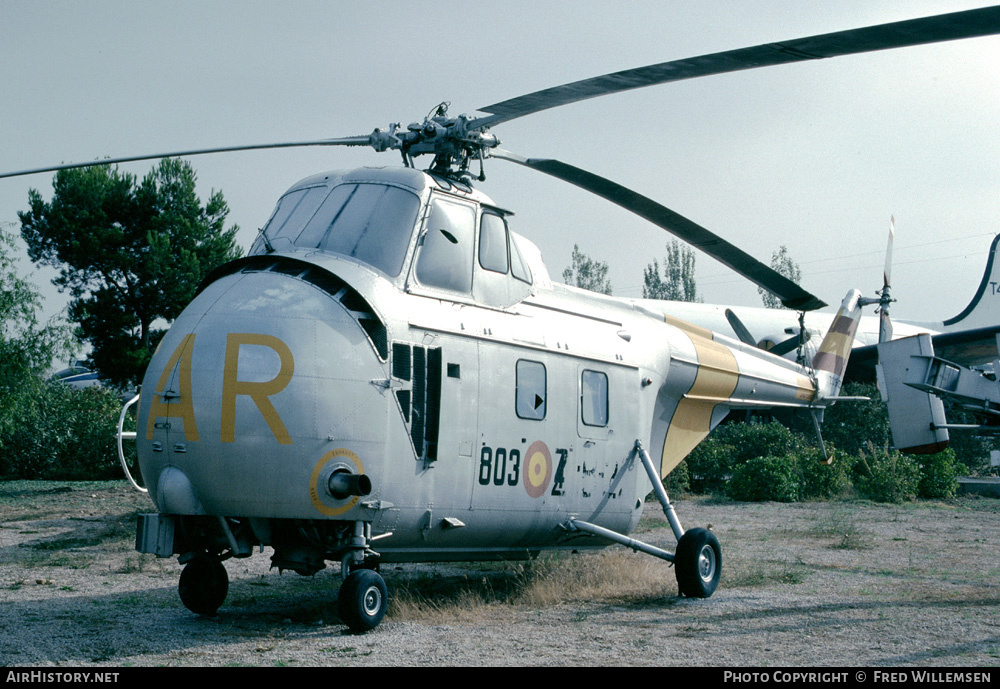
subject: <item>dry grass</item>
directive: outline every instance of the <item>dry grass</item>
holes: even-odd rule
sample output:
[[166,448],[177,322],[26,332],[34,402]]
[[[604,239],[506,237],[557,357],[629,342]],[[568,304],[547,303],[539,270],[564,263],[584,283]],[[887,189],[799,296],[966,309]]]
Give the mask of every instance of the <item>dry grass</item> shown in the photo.
[[829,510],[824,516],[818,519],[811,529],[811,535],[818,538],[832,538],[833,540],[829,547],[836,549],[855,550],[871,549],[874,545],[874,536],[871,531],[860,524],[857,516],[846,506],[836,505]]
[[453,623],[459,621],[478,621],[527,609],[546,609],[561,604],[583,600],[621,605],[640,605],[676,597],[676,585],[673,571],[668,563],[617,547],[595,553],[551,554],[526,564],[504,564],[492,569],[462,570],[458,568],[439,568],[434,572],[417,576],[396,576],[389,615],[392,619],[433,623]]

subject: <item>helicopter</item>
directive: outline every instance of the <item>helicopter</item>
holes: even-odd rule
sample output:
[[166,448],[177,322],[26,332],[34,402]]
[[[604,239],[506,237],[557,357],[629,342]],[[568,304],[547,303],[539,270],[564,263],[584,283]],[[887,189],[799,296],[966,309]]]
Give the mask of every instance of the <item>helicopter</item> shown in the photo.
[[[709,598],[720,584],[722,547],[709,528],[683,529],[661,482],[731,410],[781,407],[809,412],[819,426],[824,409],[837,401],[861,311],[861,293],[849,291],[809,367],[627,300],[590,293],[552,282],[536,246],[510,228],[511,212],[476,188],[488,160],[504,160],[564,180],[632,211],[708,253],[801,312],[826,304],[722,238],[658,203],[605,178],[557,160],[529,158],[501,149],[495,126],[566,103],[669,82],[765,66],[1000,33],[1000,8],[987,8],[834,33],[663,63],[571,83],[477,109],[485,116],[450,115],[444,103],[413,125],[391,124],[362,136],[197,150],[102,160],[106,164],[162,157],[293,146],[364,146],[401,155],[403,166],[325,172],[304,178],[282,195],[247,256],[215,269],[160,342],[136,399],[139,471],[157,510],[138,519],[136,548],[183,564],[178,589],[183,605],[197,614],[216,614],[229,592],[225,559],[250,557],[255,549],[270,546],[272,566],[311,576],[331,562],[340,562],[339,613],[352,632],[374,630],[385,616],[389,594],[378,568],[386,563],[530,559],[544,550],[588,550],[619,543],[673,563],[681,595]],[[672,553],[632,538],[648,493],[655,492],[678,544]],[[5,174],[33,174],[82,165],[72,164]],[[432,157],[426,171],[416,167],[421,156]]]

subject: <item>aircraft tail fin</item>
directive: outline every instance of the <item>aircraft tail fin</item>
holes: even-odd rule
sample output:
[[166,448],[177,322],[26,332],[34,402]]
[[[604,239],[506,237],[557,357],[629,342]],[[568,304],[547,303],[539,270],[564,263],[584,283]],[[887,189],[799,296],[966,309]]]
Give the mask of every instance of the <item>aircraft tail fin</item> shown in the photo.
[[964,330],[990,326],[1000,323],[1000,263],[997,259],[998,245],[1000,245],[1000,233],[992,241],[984,274],[978,289],[970,302],[962,312],[952,318],[943,321],[944,329],[948,331],[960,329]]
[[946,416],[942,400],[923,389],[913,387],[908,383],[914,380],[925,381],[927,372],[934,358],[934,347],[929,333],[878,344],[879,363],[879,383],[886,399],[891,433],[894,446],[901,451],[913,454],[930,454],[942,451],[950,444]]
[[854,288],[845,296],[837,313],[829,329],[812,361],[812,365],[816,372],[819,391],[821,397],[837,396],[842,386],[849,357],[861,315],[861,293]]

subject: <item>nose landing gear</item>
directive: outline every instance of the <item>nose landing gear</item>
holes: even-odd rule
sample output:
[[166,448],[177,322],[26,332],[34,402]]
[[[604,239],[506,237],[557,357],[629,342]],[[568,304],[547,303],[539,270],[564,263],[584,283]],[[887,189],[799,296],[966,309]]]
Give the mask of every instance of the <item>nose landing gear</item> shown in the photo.
[[369,547],[372,541],[370,523],[358,521],[354,525],[354,532],[351,541],[351,547],[342,560],[341,566],[344,579],[338,595],[338,612],[343,622],[355,633],[363,633],[374,629],[382,620],[387,610],[388,600],[386,585],[378,572],[368,567],[378,562],[378,554]]
[[386,586],[381,576],[372,569],[356,569],[349,574],[341,586],[338,599],[338,612],[343,622],[355,633],[363,633],[374,629],[382,620],[386,612],[388,599]]
[[185,565],[180,577],[178,588],[182,603],[191,611],[200,615],[214,615],[225,600],[228,592],[228,574],[221,560],[206,553],[196,555]]

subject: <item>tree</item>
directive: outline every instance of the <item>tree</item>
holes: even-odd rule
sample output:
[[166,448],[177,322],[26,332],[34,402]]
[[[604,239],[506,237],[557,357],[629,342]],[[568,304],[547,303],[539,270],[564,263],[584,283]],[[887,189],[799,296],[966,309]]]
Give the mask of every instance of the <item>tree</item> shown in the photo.
[[664,273],[661,279],[659,264],[656,260],[644,270],[643,298],[677,301],[698,302],[695,277],[695,257],[693,249],[688,246],[683,246],[676,239],[667,244],[667,256],[664,262]]
[[563,273],[564,283],[596,292],[611,295],[612,291],[611,283],[607,277],[608,267],[607,263],[596,261],[579,251],[578,245],[574,245],[571,266],[565,269]]
[[[785,245],[782,245],[779,249],[773,253],[770,265],[772,269],[798,285],[801,281],[801,272],[799,266],[791,258]],[[778,297],[761,287],[757,287],[765,307],[774,309],[785,308]]]
[[15,252],[15,236],[4,227],[0,225],[0,396],[6,397],[7,393],[20,388],[26,377],[43,373],[57,356],[72,354],[72,338],[68,326],[57,321],[40,326],[36,313],[41,304],[41,299],[34,286],[17,275]]
[[60,171],[55,175],[53,200],[47,204],[34,188],[29,193],[29,211],[19,213],[22,234],[33,262],[57,268],[61,272],[52,282],[71,295],[70,318],[80,324],[80,336],[92,344],[91,363],[107,381],[120,385],[138,382],[163,331],[153,328],[158,319],[172,321],[192,298],[198,285],[211,269],[240,255],[235,243],[236,226],[224,229],[229,209],[220,191],[213,193],[203,208],[195,192],[196,174],[188,162],[166,158],[140,181],[115,167],[101,166]]
[[0,475],[3,475],[9,456],[18,448],[9,446],[12,433],[22,426],[26,409],[37,397],[43,382],[41,375],[57,356],[72,355],[72,335],[68,325],[56,321],[40,326],[37,313],[41,300],[34,286],[17,275],[15,253],[15,237],[4,227],[0,225]]

